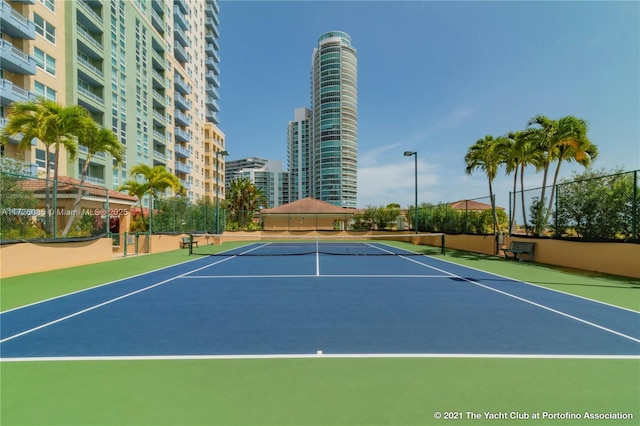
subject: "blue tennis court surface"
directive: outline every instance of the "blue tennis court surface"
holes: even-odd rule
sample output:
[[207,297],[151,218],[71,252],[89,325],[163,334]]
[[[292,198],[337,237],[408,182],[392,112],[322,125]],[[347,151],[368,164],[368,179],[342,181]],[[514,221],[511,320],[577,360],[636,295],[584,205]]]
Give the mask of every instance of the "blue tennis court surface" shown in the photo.
[[[569,295],[425,256],[339,256],[311,252],[305,255],[293,256],[195,256],[192,261],[0,314],[0,355],[3,360],[32,358],[81,357],[233,356],[292,355],[356,355],[551,356],[640,356],[640,313]],[[262,250],[264,244],[239,249],[238,254]],[[398,251],[381,245],[369,245],[373,251]]]

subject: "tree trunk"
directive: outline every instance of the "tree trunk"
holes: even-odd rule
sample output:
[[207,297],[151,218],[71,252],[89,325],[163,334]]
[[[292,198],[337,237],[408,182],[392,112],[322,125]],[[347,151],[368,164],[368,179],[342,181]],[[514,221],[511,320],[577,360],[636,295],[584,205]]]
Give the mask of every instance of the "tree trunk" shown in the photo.
[[[82,191],[85,181],[86,176],[88,171],[91,154],[89,153],[88,155],[82,171],[80,184],[77,192],[72,211],[77,211],[82,198]],[[77,215],[75,213],[70,215],[65,227],[62,233],[61,237],[66,237],[66,236],[70,230],[72,225],[75,221]]]
[[523,225],[525,230],[525,234],[528,234],[528,230],[527,219],[525,204],[524,187],[524,172],[525,166],[523,163],[521,166],[520,180],[521,182],[521,199],[523,218]]

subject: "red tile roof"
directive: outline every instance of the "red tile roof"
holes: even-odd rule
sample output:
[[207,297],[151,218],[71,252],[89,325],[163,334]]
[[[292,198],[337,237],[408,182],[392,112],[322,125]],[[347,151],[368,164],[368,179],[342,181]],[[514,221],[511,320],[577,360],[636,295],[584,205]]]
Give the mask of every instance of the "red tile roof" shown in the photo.
[[262,214],[338,214],[342,215],[355,213],[355,209],[349,209],[343,208],[310,197],[299,200],[280,206],[270,209],[263,210]]
[[[80,184],[80,180],[64,176],[59,176],[56,190],[58,194],[77,194],[77,189]],[[43,193],[46,186],[46,180],[42,179],[33,179],[31,180],[25,180],[20,182],[21,187],[25,190]],[[101,186],[85,182],[82,190],[89,195],[106,197],[106,188]],[[109,198],[119,200],[136,202],[137,198],[127,194],[113,190],[108,190]]]
[[[492,205],[472,200],[460,200],[449,204],[453,209],[460,210],[472,210],[477,211],[490,210]],[[504,210],[503,207],[496,206],[496,209]]]

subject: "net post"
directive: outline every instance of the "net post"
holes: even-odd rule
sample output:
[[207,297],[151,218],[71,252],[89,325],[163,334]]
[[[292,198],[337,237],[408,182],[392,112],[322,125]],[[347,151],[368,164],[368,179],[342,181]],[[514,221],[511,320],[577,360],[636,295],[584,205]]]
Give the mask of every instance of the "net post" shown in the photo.
[[441,252],[443,256],[446,255],[446,245],[445,238],[446,234],[444,232],[442,235],[441,247]]
[[189,249],[188,253],[190,257],[193,253],[193,234],[189,234]]

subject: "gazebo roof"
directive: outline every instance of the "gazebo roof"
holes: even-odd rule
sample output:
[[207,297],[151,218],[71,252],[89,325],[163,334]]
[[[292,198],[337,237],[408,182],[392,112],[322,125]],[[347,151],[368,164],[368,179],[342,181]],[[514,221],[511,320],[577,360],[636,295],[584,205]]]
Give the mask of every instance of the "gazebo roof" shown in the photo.
[[332,204],[309,197],[283,205],[274,208],[263,210],[261,214],[329,214],[342,215],[355,213],[355,209],[348,209],[339,207]]

